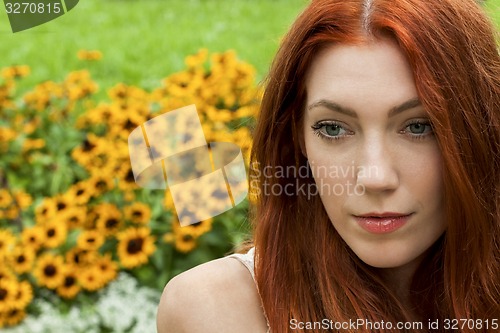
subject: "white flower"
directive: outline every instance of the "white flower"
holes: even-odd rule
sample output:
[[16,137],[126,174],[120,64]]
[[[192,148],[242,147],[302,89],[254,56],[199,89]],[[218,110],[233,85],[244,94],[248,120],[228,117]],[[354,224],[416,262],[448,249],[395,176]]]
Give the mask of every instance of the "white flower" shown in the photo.
[[122,271],[116,280],[111,283],[99,293],[99,299],[96,303],[83,308],[73,308],[67,313],[61,313],[57,307],[44,300],[35,301],[41,312],[40,316],[28,315],[22,323],[14,327],[2,328],[2,333],[63,333],[97,333],[101,331],[100,327],[103,326],[115,333],[156,333],[156,312],[161,292],[152,289],[138,286],[136,280]]

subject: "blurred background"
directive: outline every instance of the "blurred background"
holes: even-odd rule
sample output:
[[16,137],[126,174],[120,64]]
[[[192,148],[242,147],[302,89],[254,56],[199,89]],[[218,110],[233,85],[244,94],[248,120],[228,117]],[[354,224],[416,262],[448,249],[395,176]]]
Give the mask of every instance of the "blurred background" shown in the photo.
[[[129,133],[149,119],[189,104],[196,104],[207,141],[230,141],[241,147],[248,167],[248,155],[252,145],[251,130],[257,115],[263,80],[282,37],[294,19],[307,4],[307,0],[81,0],[75,8],[53,21],[18,33],[12,33],[4,7],[0,12],[0,332],[155,332],[156,307],[162,290],[167,281],[184,270],[227,254],[251,234],[247,213],[250,197],[235,208],[214,218],[180,228],[170,192],[142,189],[135,184],[127,144]],[[489,0],[482,5],[500,27],[500,0]]]

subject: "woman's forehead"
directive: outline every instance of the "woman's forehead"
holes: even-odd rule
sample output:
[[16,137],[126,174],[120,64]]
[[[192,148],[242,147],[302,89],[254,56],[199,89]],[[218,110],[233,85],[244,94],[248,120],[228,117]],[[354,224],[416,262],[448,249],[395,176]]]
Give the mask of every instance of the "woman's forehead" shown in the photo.
[[356,104],[364,108],[363,103],[375,103],[383,101],[393,105],[417,97],[417,94],[412,71],[404,55],[394,41],[386,39],[358,45],[348,45],[340,44],[332,45],[320,51],[313,60],[309,69],[305,80],[307,95],[307,106],[324,99],[330,100],[332,99],[341,104],[348,104],[355,108]]

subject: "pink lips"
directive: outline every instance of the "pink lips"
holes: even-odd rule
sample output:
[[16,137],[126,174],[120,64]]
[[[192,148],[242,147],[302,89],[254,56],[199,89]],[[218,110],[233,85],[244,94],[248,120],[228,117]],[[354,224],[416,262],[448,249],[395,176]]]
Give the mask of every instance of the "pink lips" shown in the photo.
[[401,227],[406,224],[412,214],[404,214],[388,212],[389,213],[371,213],[360,215],[354,216],[358,224],[365,230],[371,233],[378,234],[382,234],[389,233],[393,232]]

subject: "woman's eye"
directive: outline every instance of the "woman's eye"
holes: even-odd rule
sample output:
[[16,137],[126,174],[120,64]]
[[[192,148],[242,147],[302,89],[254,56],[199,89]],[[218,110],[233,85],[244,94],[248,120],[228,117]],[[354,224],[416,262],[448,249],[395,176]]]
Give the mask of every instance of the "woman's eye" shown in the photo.
[[334,124],[330,125],[325,125],[324,128],[325,133],[330,136],[337,136],[342,133],[340,132],[343,130],[339,125]]
[[426,134],[432,132],[432,126],[428,123],[418,122],[414,122],[416,123],[409,124],[406,128],[408,132],[412,134],[419,135]]
[[345,136],[348,132],[342,125],[335,123],[318,123],[311,126],[311,127],[316,135],[317,135],[321,138],[328,139],[339,139]]

